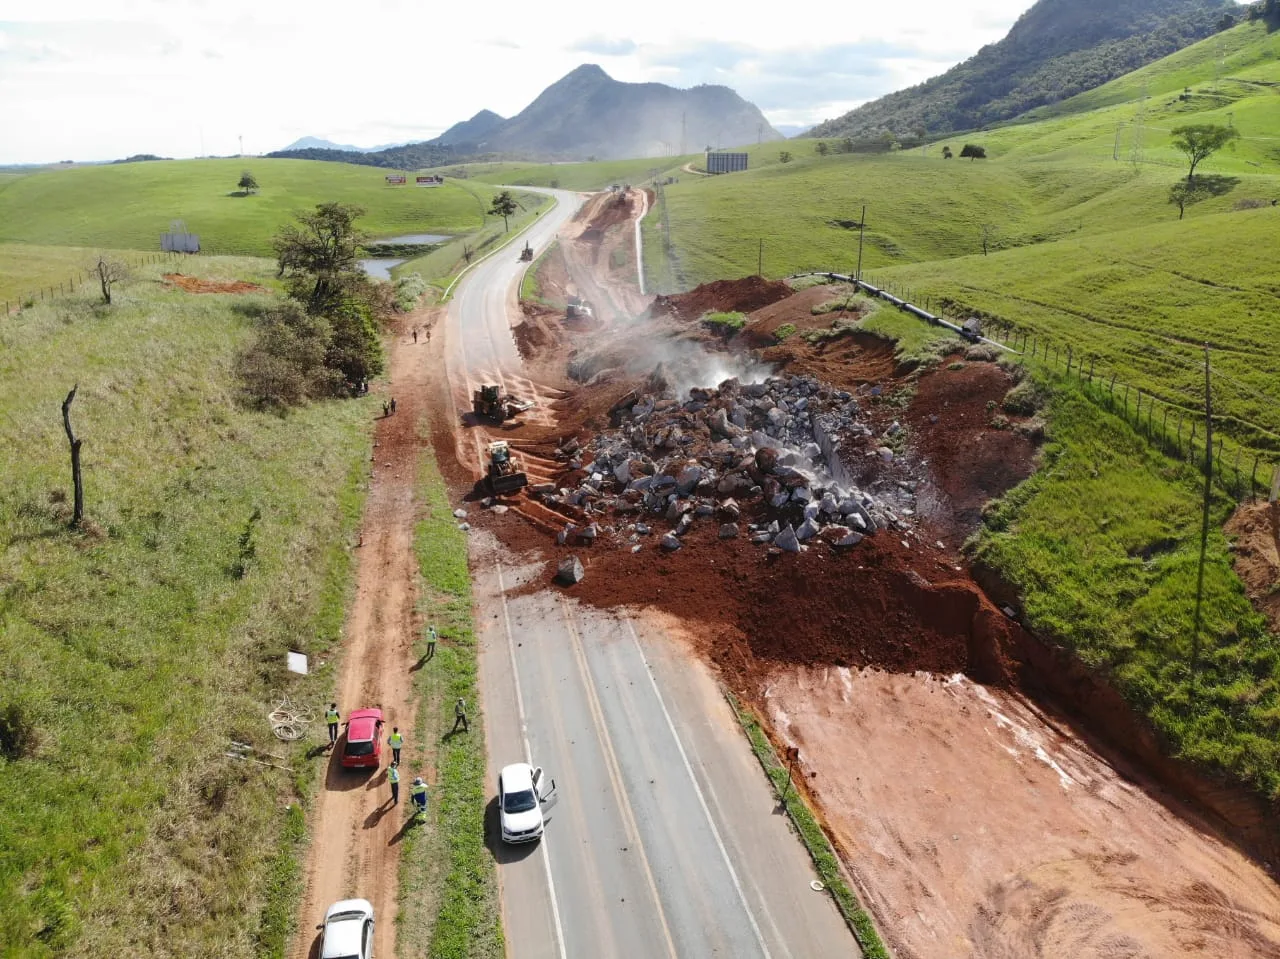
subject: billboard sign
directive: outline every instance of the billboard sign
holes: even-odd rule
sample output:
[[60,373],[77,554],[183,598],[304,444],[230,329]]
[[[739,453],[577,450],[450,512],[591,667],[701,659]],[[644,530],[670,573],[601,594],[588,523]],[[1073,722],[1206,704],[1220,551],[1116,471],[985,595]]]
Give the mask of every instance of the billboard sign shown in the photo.
[[387,185],[402,185],[406,183],[407,178],[403,175],[387,175],[385,178]]
[[444,182],[444,177],[435,175],[416,176],[416,184],[419,186],[438,186]]

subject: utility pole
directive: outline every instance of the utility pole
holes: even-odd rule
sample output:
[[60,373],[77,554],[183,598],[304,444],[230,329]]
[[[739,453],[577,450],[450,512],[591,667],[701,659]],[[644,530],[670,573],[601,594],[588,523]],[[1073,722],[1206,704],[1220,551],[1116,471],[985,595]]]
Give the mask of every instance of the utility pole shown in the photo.
[[862,208],[862,213],[859,225],[859,237],[858,260],[856,274],[855,278],[860,281],[863,252],[863,246],[865,230],[866,208],[865,203]]
[[1201,539],[1193,629],[1191,671],[1192,696],[1195,692],[1201,649],[1202,608],[1207,544],[1210,526],[1210,513],[1212,494],[1212,455],[1213,443],[1209,345],[1204,345],[1205,361],[1205,399],[1206,445],[1204,466],[1205,472]]

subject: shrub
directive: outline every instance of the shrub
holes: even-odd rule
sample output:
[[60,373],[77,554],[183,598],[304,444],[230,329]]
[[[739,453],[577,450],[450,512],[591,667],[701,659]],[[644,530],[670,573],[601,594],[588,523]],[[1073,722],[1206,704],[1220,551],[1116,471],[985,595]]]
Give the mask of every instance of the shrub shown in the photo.
[[1002,409],[1009,414],[1025,416],[1031,416],[1038,412],[1044,405],[1046,397],[1041,387],[1031,378],[1025,378],[1007,392],[1001,404]]
[[418,301],[427,289],[427,285],[420,273],[415,272],[397,278],[394,282],[394,289],[395,309],[399,312],[409,312],[417,305]]
[[284,407],[300,405],[308,399],[335,394],[342,386],[342,376],[326,365],[326,355],[333,331],[326,319],[308,315],[297,303],[290,301],[281,304],[262,316],[257,339],[236,358],[236,370],[250,399],[258,405],[266,407]]
[[786,323],[781,325],[775,330],[773,335],[778,342],[781,342],[797,332],[797,328],[795,324],[791,323]]

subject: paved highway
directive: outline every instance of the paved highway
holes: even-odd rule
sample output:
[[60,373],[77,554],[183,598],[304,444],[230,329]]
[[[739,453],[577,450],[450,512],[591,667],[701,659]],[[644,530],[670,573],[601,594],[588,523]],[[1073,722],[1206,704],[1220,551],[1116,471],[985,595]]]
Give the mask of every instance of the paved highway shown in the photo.
[[[556,590],[531,588],[530,581],[546,574],[538,565],[513,566],[490,537],[476,533],[471,549],[492,794],[496,792],[496,770],[507,763],[528,759],[556,781],[544,840],[528,846],[504,847],[496,838],[496,799],[489,807],[491,845],[499,863],[508,954],[515,959],[654,956],[795,959],[859,955],[829,896],[812,890],[813,866],[789,827],[710,673],[651,617],[580,606]],[[478,266],[463,282],[450,308],[445,330],[451,384],[459,410],[475,384],[501,380],[512,392],[539,393],[524,377],[510,333],[518,277],[517,244]],[[539,252],[580,204],[577,195],[558,192],[559,207],[543,215],[528,238]]]

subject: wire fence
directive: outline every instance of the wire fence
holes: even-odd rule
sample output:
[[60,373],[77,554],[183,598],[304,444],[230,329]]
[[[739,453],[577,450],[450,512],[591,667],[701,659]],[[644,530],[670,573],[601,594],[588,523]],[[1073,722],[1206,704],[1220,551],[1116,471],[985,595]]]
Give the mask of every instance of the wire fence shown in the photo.
[[[63,282],[46,286],[39,286],[28,292],[13,298],[3,300],[5,316],[15,313],[61,296],[70,295],[87,284],[97,283],[97,277],[92,266],[75,272]],[[121,263],[131,269],[166,261],[175,261],[189,254],[162,252],[143,254],[126,254],[107,258],[114,263]]]
[[[1280,486],[1280,463],[1268,461],[1266,452],[1235,441],[1229,434],[1232,427],[1244,427],[1280,445],[1280,437],[1258,425],[1231,415],[1213,414],[1213,450],[1207,451],[1204,408],[1179,405],[1159,397],[1150,389],[1122,381],[1116,372],[1099,363],[1099,356],[1072,343],[1064,344],[999,317],[982,316],[982,338],[1002,348],[1024,365],[1035,364],[1056,376],[1078,384],[1090,399],[1127,421],[1150,444],[1172,458],[1202,467],[1208,455],[1217,482],[1223,491],[1238,500],[1275,496]],[[889,282],[882,285],[868,279],[858,284],[862,289],[923,320],[958,331],[962,322],[943,318],[953,303],[950,299],[920,294],[905,285]],[[825,272],[832,279],[852,280],[848,276]]]

